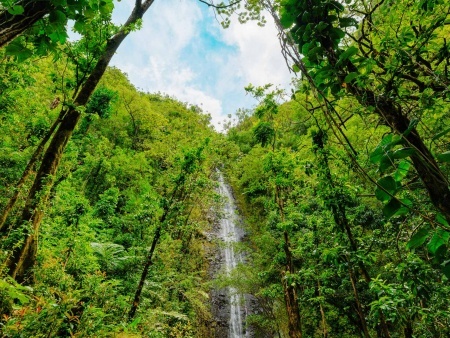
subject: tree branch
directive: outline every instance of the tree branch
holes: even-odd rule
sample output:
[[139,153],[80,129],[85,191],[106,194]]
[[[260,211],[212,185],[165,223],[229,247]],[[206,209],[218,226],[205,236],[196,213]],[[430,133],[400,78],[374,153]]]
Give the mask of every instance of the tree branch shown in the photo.
[[205,4],[209,7],[212,7],[216,9],[223,9],[234,6],[235,5],[241,2],[241,0],[237,0],[226,5],[216,5],[212,3],[208,2],[204,0],[197,0],[200,2]]

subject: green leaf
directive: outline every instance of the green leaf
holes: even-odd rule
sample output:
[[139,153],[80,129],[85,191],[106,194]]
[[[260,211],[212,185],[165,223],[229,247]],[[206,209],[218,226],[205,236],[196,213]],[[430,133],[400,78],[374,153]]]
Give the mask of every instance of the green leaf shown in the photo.
[[12,15],[19,15],[23,14],[24,10],[23,6],[18,5],[14,5],[8,9],[8,12]]
[[371,163],[376,163],[380,162],[390,149],[402,142],[402,138],[398,135],[388,134],[387,136],[383,137],[383,138],[380,143],[371,154],[370,159]]
[[435,254],[439,248],[443,245],[446,245],[450,236],[449,232],[439,228],[435,233],[430,241],[427,246],[428,250],[431,254]]
[[113,11],[114,7],[114,5],[112,1],[110,0],[104,0],[100,2],[100,7],[99,9],[101,14],[105,15],[109,15]]
[[408,128],[402,133],[403,136],[407,136],[418,124],[421,121],[418,119],[412,119],[409,124]]
[[443,131],[438,133],[434,136],[433,136],[432,140],[434,141],[444,136],[448,133],[450,132],[450,128],[448,128]]
[[24,60],[32,56],[33,52],[29,49],[16,40],[15,40],[6,46],[5,51],[7,55],[14,56],[19,62]]
[[449,162],[450,160],[450,151],[446,151],[448,152],[445,152],[441,154],[437,155],[437,157],[438,161],[443,162]]
[[414,154],[415,153],[415,149],[410,147],[407,147],[399,149],[392,153],[391,157],[395,159],[402,159],[410,156]]
[[283,7],[281,7],[280,12],[280,22],[283,27],[283,28],[287,29],[290,28],[295,21],[295,16],[292,15],[292,12],[287,10]]
[[55,10],[51,12],[49,16],[49,21],[52,23],[63,25],[65,25],[66,21],[66,15],[61,11],[59,10]]
[[441,224],[448,227],[449,225],[447,221],[443,215],[439,213],[437,213],[436,217],[436,221]]
[[296,73],[300,72],[300,69],[298,65],[296,64],[294,64],[292,68],[292,70]]
[[401,208],[397,210],[393,216],[403,216],[409,214],[410,210],[408,207],[402,206]]
[[339,21],[339,26],[343,28],[354,26],[356,27],[358,24],[358,23],[355,19],[348,17],[344,17],[346,18],[340,18]]
[[349,48],[339,55],[339,61],[343,61],[348,59],[352,56],[357,54],[359,50],[358,49],[357,47],[353,46],[349,47]]
[[402,160],[398,165],[397,169],[394,174],[394,179],[396,182],[400,182],[408,173],[409,169],[411,165],[409,161],[405,160]]
[[355,72],[352,72],[348,74],[347,75],[344,80],[345,83],[349,83],[353,81],[353,80],[359,76],[359,73]]
[[[345,37],[345,32],[338,28],[334,28],[334,27],[330,29],[330,35],[333,40],[339,40]],[[353,48],[357,48],[355,47],[354,47]],[[349,47],[351,48],[353,47]]]
[[345,9],[343,5],[337,1],[332,0],[328,2],[335,7],[335,10],[339,12],[344,11],[344,9]]
[[391,157],[392,153],[393,152],[389,151],[384,155],[383,155],[380,161],[379,170],[382,174],[383,173],[392,166],[394,165],[393,159]]
[[442,270],[445,276],[449,279],[450,279],[450,264],[448,261],[447,264],[445,264]]
[[420,247],[428,239],[429,235],[430,228],[427,225],[426,227],[419,229],[411,238],[408,242],[406,246],[407,246],[407,248],[411,250]]
[[402,207],[401,203],[395,198],[392,198],[389,202],[389,203],[384,206],[382,211],[384,216],[388,219],[395,215]]
[[315,47],[308,52],[307,56],[310,58],[317,58],[317,55],[322,55],[323,53],[323,48],[319,46],[317,47]]
[[370,162],[375,164],[379,162],[383,156],[384,155],[384,151],[383,147],[379,146],[370,154]]
[[378,180],[377,184],[384,189],[392,194],[396,192],[397,188],[397,184],[395,180],[390,176],[386,176]]
[[378,200],[382,202],[384,202],[388,201],[391,197],[390,195],[381,189],[377,188],[375,191],[375,195]]
[[64,31],[54,31],[48,35],[53,42],[65,43],[65,40],[66,42],[68,36],[67,35]]
[[79,33],[83,33],[85,29],[85,22],[83,20],[79,20],[75,22],[74,26],[74,30]]
[[319,23],[315,28],[316,30],[320,32],[322,31],[329,26],[329,24],[323,21],[322,21],[320,22]]

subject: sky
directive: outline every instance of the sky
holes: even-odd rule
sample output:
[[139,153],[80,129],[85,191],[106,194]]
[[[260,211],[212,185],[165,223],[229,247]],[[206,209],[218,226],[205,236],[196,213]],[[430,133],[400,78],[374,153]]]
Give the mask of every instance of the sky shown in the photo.
[[[264,28],[253,22],[241,24],[235,19],[229,28],[223,29],[215,17],[213,10],[197,0],[156,0],[145,15],[141,30],[131,33],[122,44],[110,64],[116,66],[127,74],[131,82],[139,89],[146,92],[161,92],[174,97],[181,101],[197,105],[212,116],[212,124],[220,131],[221,124],[228,114],[233,114],[240,108],[253,108],[257,101],[245,93],[244,87],[251,83],[256,86],[271,83],[281,88],[289,88],[291,77],[281,53],[276,30],[272,21],[269,17]],[[115,9],[113,13],[113,20],[118,23],[123,23],[131,11],[135,0],[124,0],[115,3]]]

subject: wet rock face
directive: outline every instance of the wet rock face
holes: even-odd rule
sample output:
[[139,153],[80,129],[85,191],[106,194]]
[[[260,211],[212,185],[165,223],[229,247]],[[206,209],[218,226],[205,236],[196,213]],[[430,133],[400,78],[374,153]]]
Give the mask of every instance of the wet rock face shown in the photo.
[[[223,176],[219,173],[219,192],[224,199],[224,203],[222,213],[223,215],[214,227],[214,234],[217,240],[223,242],[223,245],[218,245],[211,266],[212,279],[220,272],[228,273],[233,269],[242,261],[242,256],[234,251],[234,244],[240,241],[242,236],[242,230],[236,225],[238,220],[231,189],[224,181]],[[215,328],[215,337],[219,338],[240,338],[247,337],[244,324],[245,316],[245,306],[242,306],[241,296],[234,290],[229,288],[214,290],[211,293],[211,308],[213,316],[215,320],[214,324]]]
[[[211,311],[214,319],[211,325],[213,334],[212,338],[260,338],[273,337],[273,335],[262,332],[256,328],[247,326],[245,322],[248,315],[261,313],[262,311],[256,298],[251,295],[239,295],[233,288],[224,288],[220,289],[212,290],[210,294],[211,304]],[[239,263],[244,262],[245,258],[242,254],[234,250],[234,243],[242,241],[245,235],[243,231],[240,227],[241,221],[237,215],[235,204],[231,189],[224,181],[223,176],[219,173],[219,191],[225,201],[222,212],[223,217],[214,224],[211,236],[212,241],[219,241],[223,243],[216,246],[210,256],[210,275],[212,280],[223,272],[229,273]]]
[[230,307],[228,293],[226,290],[213,290],[211,293],[212,308],[212,312],[214,320],[213,324],[214,328],[214,338],[224,338],[228,337],[229,328],[230,312]]

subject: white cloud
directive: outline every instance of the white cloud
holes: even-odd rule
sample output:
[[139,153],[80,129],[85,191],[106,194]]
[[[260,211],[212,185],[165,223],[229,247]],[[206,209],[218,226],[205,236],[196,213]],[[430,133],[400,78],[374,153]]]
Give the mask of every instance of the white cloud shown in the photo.
[[[263,29],[252,22],[242,25],[235,20],[229,29],[223,30],[214,18],[212,11],[206,11],[204,6],[193,0],[161,0],[155,2],[144,17],[143,28],[137,32],[133,32],[125,41],[113,59],[113,64],[127,73],[131,81],[140,89],[151,92],[163,92],[189,103],[196,104],[211,115],[213,124],[220,130],[219,123],[225,118],[224,114],[234,113],[238,108],[255,104],[254,100],[245,96],[244,87],[249,83],[256,85],[271,83],[287,87],[290,77],[281,55],[275,28],[270,22]],[[134,0],[119,3],[114,17],[122,23],[131,10]],[[219,41],[215,41],[211,36],[215,37]]]
[[223,38],[227,43],[237,45],[239,53],[233,63],[238,67],[240,72],[245,80],[256,85],[263,85],[269,82],[274,84],[287,86],[290,80],[290,76],[281,53],[281,51],[277,36],[277,31],[272,21],[268,20],[267,24],[263,27],[258,26],[256,22],[249,22],[245,24],[241,24],[235,22],[227,29],[223,33]]

